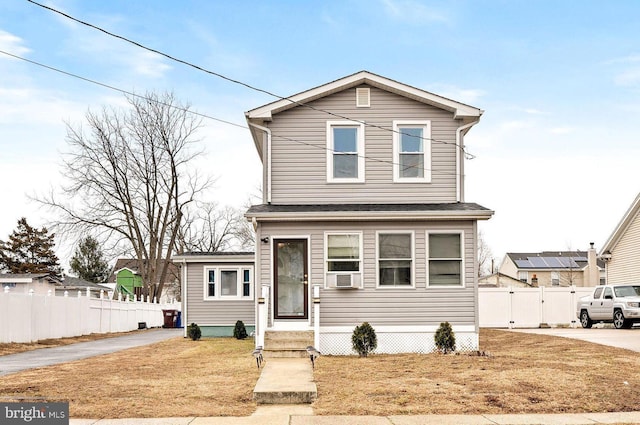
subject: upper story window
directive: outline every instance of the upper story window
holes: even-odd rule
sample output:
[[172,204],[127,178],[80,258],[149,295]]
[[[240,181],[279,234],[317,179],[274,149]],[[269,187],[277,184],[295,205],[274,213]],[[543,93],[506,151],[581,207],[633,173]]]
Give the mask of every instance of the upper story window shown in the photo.
[[205,278],[204,299],[207,300],[241,299],[253,299],[252,283],[253,277],[253,272],[252,268],[246,267],[235,267],[204,267],[204,274]]
[[378,244],[377,248],[378,266],[378,285],[381,287],[411,287],[414,285],[413,278],[413,264],[414,260],[413,239],[413,233],[407,232],[381,232],[377,234]]
[[329,121],[327,124],[327,181],[332,182],[364,182],[364,124],[360,124],[349,121]]
[[463,271],[463,233],[459,232],[453,232],[449,233],[428,233],[428,286],[464,286]]
[[393,136],[394,163],[393,168],[395,182],[431,182],[431,126],[430,121],[393,121],[393,128],[394,131]]

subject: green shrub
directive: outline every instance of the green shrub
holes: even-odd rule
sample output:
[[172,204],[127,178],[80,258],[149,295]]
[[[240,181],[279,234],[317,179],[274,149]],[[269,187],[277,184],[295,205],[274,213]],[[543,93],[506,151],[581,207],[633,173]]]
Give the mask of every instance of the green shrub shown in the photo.
[[240,320],[238,320],[235,325],[233,336],[237,339],[244,339],[248,336],[244,323]]
[[361,325],[356,327],[353,332],[352,339],[352,344],[353,350],[357,352],[360,357],[367,357],[370,352],[374,351],[377,347],[377,337],[375,331],[368,322],[365,322]]
[[450,324],[448,322],[444,322],[440,324],[440,325],[435,334],[434,338],[437,349],[441,352],[446,354],[455,351],[456,340],[455,339],[455,335]]
[[197,324],[193,323],[189,325],[187,333],[188,337],[192,339],[194,341],[196,341],[200,339],[202,334],[200,328]]

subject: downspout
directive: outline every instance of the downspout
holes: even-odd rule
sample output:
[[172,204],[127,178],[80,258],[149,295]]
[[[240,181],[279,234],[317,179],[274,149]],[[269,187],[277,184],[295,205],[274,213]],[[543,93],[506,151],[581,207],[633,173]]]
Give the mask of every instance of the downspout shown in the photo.
[[272,138],[271,131],[269,128],[255,124],[249,121],[248,122],[249,125],[265,132],[267,136],[267,144],[266,151],[267,149],[266,168],[267,179],[266,184],[266,197],[265,201],[269,204],[271,203],[271,143]]
[[463,177],[464,179],[462,165],[463,165],[462,160],[464,156],[463,136],[462,132],[468,129],[479,122],[479,119],[468,124],[464,125],[460,127],[456,130],[456,145],[459,150],[456,156],[456,189],[457,187],[456,200],[458,202],[464,202],[464,193],[463,184],[464,184]]
[[182,265],[181,270],[182,274],[181,285],[182,309],[183,309],[182,313],[183,329],[184,329],[183,334],[184,339],[188,336],[187,333],[188,328],[187,323],[187,270],[186,261],[183,257],[182,261]]

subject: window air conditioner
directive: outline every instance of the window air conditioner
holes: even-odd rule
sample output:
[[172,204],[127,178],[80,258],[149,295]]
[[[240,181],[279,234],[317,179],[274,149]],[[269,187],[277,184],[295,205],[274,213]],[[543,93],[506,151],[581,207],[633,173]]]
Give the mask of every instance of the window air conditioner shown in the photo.
[[327,282],[329,287],[333,287],[339,289],[360,288],[361,275],[358,273],[332,273],[327,275]]

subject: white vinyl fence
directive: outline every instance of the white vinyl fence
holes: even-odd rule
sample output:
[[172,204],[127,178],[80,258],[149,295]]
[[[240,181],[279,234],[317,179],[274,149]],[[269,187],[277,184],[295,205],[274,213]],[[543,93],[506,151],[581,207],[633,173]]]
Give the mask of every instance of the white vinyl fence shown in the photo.
[[594,287],[571,287],[507,288],[479,288],[479,327],[500,328],[537,328],[542,325],[557,326],[566,326],[577,327],[579,323],[576,314],[576,307],[578,299],[593,292]]
[[77,293],[77,296],[60,296],[13,293],[0,290],[0,343],[16,342],[14,343],[33,342],[45,339],[78,336],[95,333],[123,332],[138,329],[139,323],[145,322],[147,327],[161,327],[164,323],[163,310],[180,310],[180,303],[164,304],[114,300],[103,298],[90,298],[88,294]]

